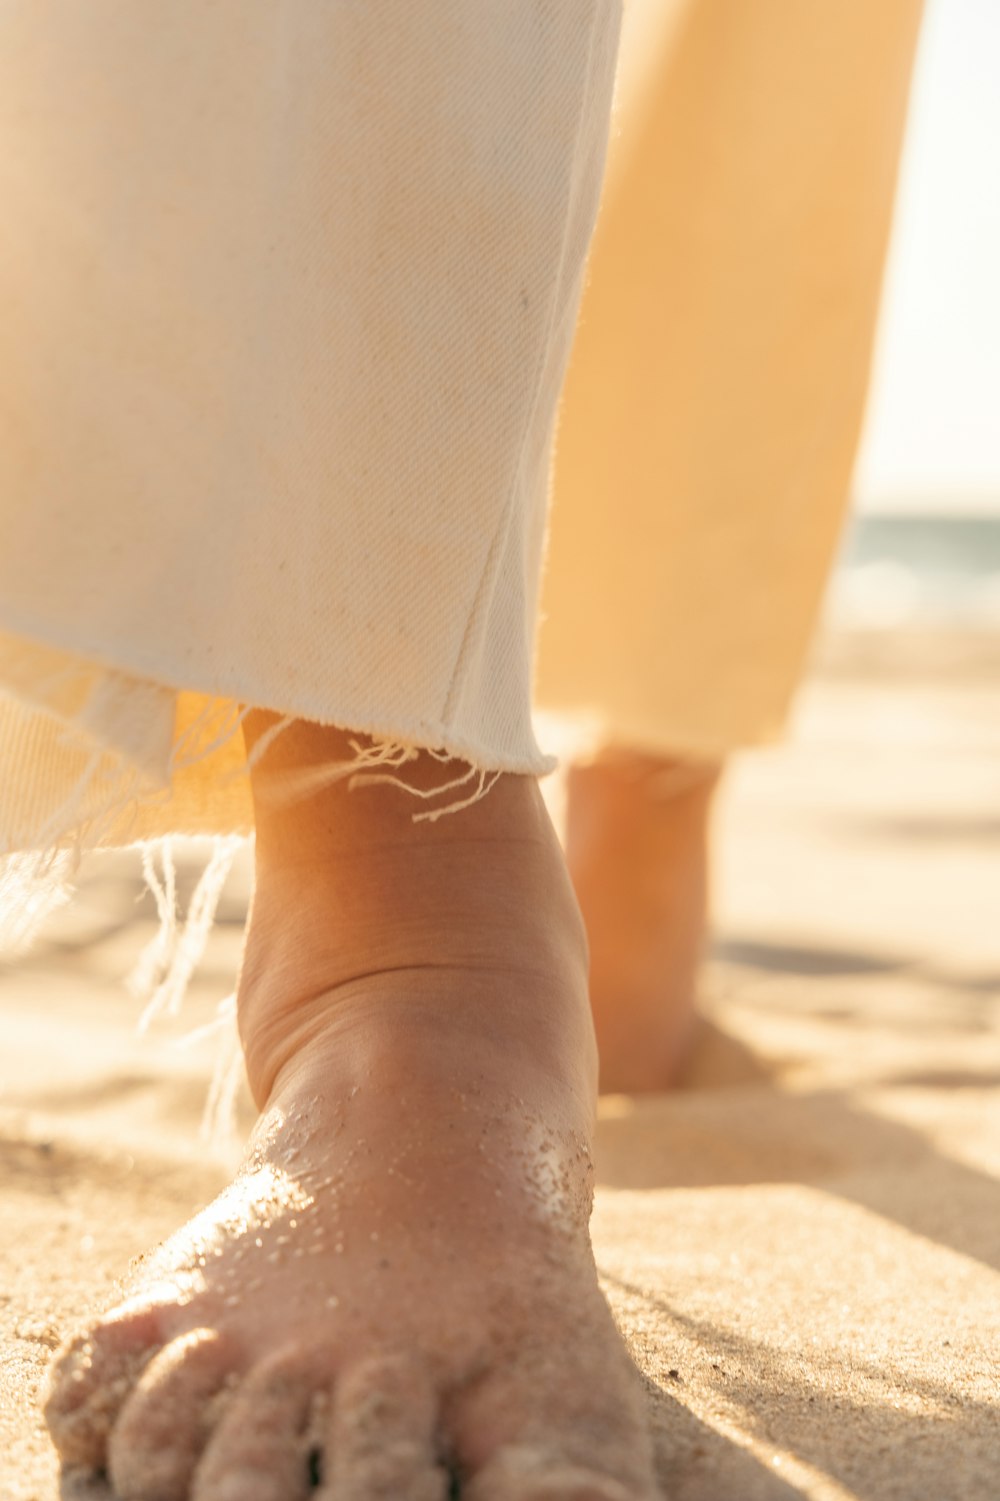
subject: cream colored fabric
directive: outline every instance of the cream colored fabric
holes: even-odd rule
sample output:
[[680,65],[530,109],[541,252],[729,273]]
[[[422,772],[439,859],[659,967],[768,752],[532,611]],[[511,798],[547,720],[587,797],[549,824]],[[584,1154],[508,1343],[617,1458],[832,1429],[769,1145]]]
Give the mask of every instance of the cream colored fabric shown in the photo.
[[543,597],[537,698],[546,708],[582,718],[602,737],[662,751],[716,756],[777,733],[801,669],[842,518],[862,413],[920,5],[914,0],[629,0],[622,46],[622,92],[582,312],[557,437],[551,540]]
[[[207,796],[214,825],[247,824],[247,790],[223,792],[217,760],[198,760],[233,700],[454,752],[485,768],[545,769],[531,726],[530,677],[551,436],[603,174],[620,16],[620,0],[214,0],[3,1],[0,14],[0,628],[7,690],[50,711],[45,720],[7,703],[0,827],[23,828],[26,809],[93,820],[111,795],[103,767],[91,791],[79,779],[101,744],[127,754],[139,800],[185,764],[190,772],[129,824],[150,833],[200,824]],[[220,700],[178,758],[171,741],[186,711],[179,689]],[[64,725],[67,681],[75,683],[74,739]],[[78,698],[87,679],[104,711]]]
[[[0,8],[0,591],[0,831],[9,849],[71,833],[101,840],[248,829],[252,820],[236,715],[246,702],[452,752],[486,768],[544,769],[530,722],[529,680],[552,429],[601,181],[620,12],[617,0],[331,0],[291,6],[272,0],[89,0],[88,5],[7,0]],[[612,170],[557,448],[557,492],[539,680],[540,703],[598,724],[605,735],[675,751],[718,752],[773,730],[794,684],[840,514],[861,408],[918,8],[917,0],[631,0]]]

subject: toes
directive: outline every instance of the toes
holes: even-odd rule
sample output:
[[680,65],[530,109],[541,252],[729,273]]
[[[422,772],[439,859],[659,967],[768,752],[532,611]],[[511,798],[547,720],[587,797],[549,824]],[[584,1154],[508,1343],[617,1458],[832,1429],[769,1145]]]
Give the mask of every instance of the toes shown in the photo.
[[544,1450],[523,1446],[511,1446],[498,1452],[462,1491],[469,1501],[649,1501],[649,1492],[628,1487],[606,1475],[567,1463],[558,1456]]
[[638,1382],[622,1345],[595,1337],[575,1349],[553,1342],[547,1347],[535,1346],[502,1362],[456,1395],[449,1407],[448,1422],[469,1501],[648,1501],[656,1494],[651,1445]]
[[108,1443],[108,1469],[116,1495],[123,1501],[187,1501],[192,1475],[223,1398],[232,1382],[233,1350],[217,1332],[201,1329],[174,1341],[151,1361],[124,1406]]
[[296,1352],[290,1355],[284,1352],[255,1368],[238,1389],[208,1442],[194,1480],[190,1501],[299,1501],[310,1493],[312,1435],[310,1429],[317,1391],[328,1381],[328,1373],[318,1370],[319,1361]]
[[57,1355],[50,1371],[48,1392],[44,1404],[44,1415],[54,1444],[64,1467],[97,1471],[105,1466],[108,1439],[119,1412],[143,1368],[162,1343],[157,1310],[145,1310],[141,1313],[123,1313],[72,1339]]
[[363,1362],[343,1375],[337,1385],[327,1446],[322,1501],[418,1501],[443,1501],[448,1489],[448,1478],[438,1462],[435,1440],[438,1401],[430,1380],[418,1362],[405,1357],[388,1356]]

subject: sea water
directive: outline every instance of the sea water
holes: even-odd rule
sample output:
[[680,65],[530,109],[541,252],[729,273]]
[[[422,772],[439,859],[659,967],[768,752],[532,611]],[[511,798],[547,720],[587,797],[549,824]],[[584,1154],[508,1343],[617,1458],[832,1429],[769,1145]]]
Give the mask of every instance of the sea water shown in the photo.
[[837,628],[894,628],[937,626],[1000,632],[1000,511],[991,515],[928,513],[859,514],[849,522],[829,590],[826,613],[828,623]]

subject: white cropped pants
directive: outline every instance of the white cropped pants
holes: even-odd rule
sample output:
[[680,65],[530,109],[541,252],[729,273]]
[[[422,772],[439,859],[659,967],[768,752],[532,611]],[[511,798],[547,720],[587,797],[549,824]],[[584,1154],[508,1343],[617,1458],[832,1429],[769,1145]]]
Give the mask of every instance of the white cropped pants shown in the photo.
[[[247,704],[364,732],[386,746],[437,748],[482,769],[538,773],[549,765],[532,732],[532,676],[554,428],[604,173],[620,25],[620,0],[109,0],[0,0],[0,838],[5,850],[250,828],[251,814],[238,717]],[[920,0],[632,0],[608,190],[556,451],[556,497],[537,678],[540,702],[623,742],[714,755],[774,731],[793,688],[837,529],[861,413]]]

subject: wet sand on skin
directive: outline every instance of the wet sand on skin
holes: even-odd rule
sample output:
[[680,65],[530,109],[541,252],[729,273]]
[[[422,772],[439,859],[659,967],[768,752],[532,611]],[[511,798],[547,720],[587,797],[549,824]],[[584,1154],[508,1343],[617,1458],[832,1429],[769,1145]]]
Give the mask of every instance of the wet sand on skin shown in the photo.
[[[669,1098],[602,1102],[596,1240],[605,1286],[647,1381],[664,1485],[675,1501],[794,1501],[963,1501],[995,1494],[1000,1461],[1000,927],[997,900],[1000,835],[1000,693],[995,651],[941,642],[878,665],[878,651],[837,651],[805,690],[791,740],[745,758],[727,787],[720,829],[717,944],[704,986],[711,1023],[690,1088]],[[140,1039],[120,980],[152,926],[148,905],[135,906],[134,868],[111,862],[31,959],[0,973],[0,1501],[55,1501],[57,1470],[36,1410],[36,1393],[51,1347],[84,1310],[103,1305],[127,1259],[163,1237],[218,1187],[222,1177],[196,1135],[216,1043],[165,1046],[207,1017],[231,983],[239,943],[237,879],[183,1020]]]

